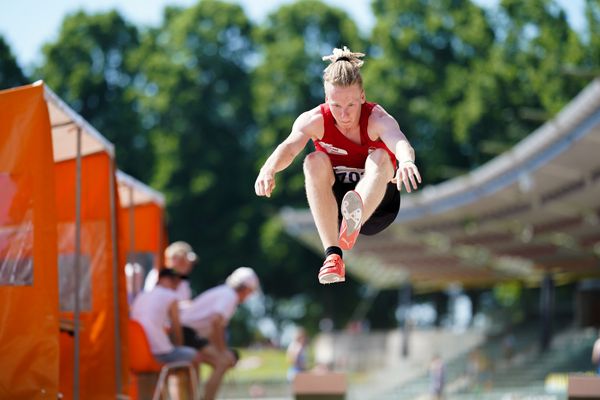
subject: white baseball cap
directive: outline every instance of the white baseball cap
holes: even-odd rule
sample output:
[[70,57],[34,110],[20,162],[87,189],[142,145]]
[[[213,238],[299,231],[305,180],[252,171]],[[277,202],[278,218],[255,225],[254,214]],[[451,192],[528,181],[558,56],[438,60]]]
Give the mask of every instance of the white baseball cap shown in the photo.
[[181,256],[185,257],[188,261],[192,263],[196,262],[198,258],[196,254],[193,250],[190,244],[184,241],[177,241],[170,244],[165,250],[165,258],[172,258],[175,256]]
[[259,280],[255,272],[252,268],[246,267],[240,267],[235,270],[227,277],[226,282],[227,285],[233,288],[237,288],[243,285],[255,291],[259,288],[260,285]]

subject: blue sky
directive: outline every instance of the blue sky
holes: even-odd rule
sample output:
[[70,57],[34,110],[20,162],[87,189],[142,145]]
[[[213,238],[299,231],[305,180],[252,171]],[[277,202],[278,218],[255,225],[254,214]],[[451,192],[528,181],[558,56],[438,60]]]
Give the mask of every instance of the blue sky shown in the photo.
[[[58,33],[62,19],[66,14],[82,8],[87,11],[104,11],[116,8],[129,20],[139,25],[156,25],[160,23],[165,5],[174,5],[189,6],[198,0],[33,0],[0,0],[0,33],[8,42],[20,65],[26,68],[40,59],[42,44],[55,39]],[[345,9],[366,33],[375,21],[370,9],[370,0],[325,0],[326,3]],[[241,4],[252,19],[258,23],[281,4],[290,2],[293,0],[228,0]],[[580,27],[584,25],[583,0],[557,0],[566,10],[573,26]],[[475,0],[479,3],[488,6],[496,4],[497,0]]]

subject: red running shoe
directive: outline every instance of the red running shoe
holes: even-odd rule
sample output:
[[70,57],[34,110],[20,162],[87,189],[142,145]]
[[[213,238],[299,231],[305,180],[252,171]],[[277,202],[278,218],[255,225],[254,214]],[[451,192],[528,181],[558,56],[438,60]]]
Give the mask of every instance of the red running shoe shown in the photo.
[[339,255],[335,254],[330,254],[325,260],[319,272],[318,277],[320,284],[328,284],[340,282],[345,282],[345,267],[344,263],[342,259]]
[[347,192],[342,201],[341,207],[342,221],[340,229],[339,242],[339,247],[344,250],[350,250],[354,245],[360,232],[362,218],[363,206],[362,200],[360,196],[356,191],[352,190]]

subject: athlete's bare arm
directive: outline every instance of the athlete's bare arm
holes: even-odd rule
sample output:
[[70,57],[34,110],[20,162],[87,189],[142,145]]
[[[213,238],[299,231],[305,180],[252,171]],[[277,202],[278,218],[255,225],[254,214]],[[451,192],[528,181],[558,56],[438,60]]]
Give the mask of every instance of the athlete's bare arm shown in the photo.
[[379,105],[373,109],[369,119],[368,130],[369,136],[372,140],[381,139],[389,149],[393,151],[398,161],[398,169],[394,181],[397,185],[398,191],[404,186],[408,192],[411,192],[411,183],[412,189],[416,190],[421,181],[421,177],[417,167],[414,163],[415,159],[415,153],[407,138],[401,130],[396,120]]
[[275,174],[287,168],[304,148],[309,140],[315,138],[320,139],[323,134],[323,118],[319,106],[300,115],[294,123],[290,134],[275,150],[269,157],[261,169],[255,183],[255,191],[258,196],[270,196],[275,187]]

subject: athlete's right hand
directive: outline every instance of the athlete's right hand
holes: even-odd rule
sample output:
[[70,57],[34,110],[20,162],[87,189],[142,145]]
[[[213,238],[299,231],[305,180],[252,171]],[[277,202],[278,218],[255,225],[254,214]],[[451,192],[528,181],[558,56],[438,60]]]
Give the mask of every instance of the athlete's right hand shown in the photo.
[[255,191],[258,196],[263,196],[270,197],[272,192],[276,185],[275,184],[274,172],[270,170],[264,170],[262,168],[256,180],[255,185]]

